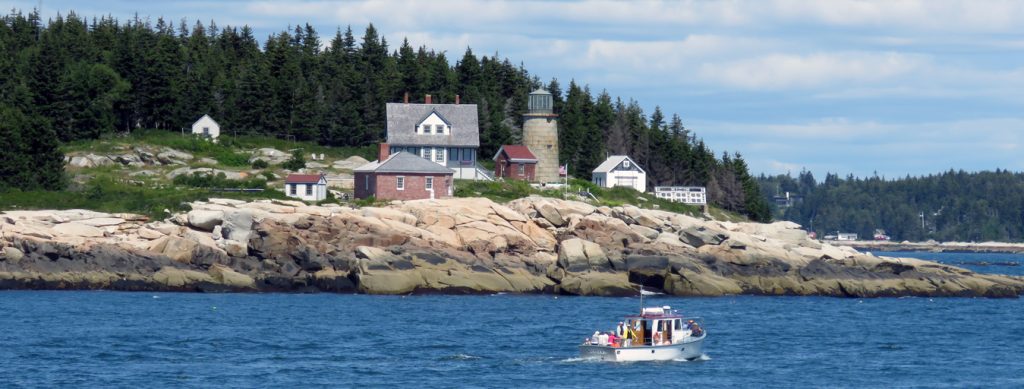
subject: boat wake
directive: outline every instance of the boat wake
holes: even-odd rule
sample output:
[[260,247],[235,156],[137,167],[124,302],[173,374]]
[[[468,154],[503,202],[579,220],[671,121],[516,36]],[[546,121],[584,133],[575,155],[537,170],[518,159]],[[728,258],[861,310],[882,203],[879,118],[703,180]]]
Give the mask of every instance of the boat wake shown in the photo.
[[701,356],[692,360],[682,359],[674,359],[671,361],[678,362],[689,362],[706,361],[711,360],[711,357],[706,354],[701,354]]
[[439,358],[440,361],[462,361],[477,360],[482,359],[482,357],[465,354],[459,353],[461,354],[457,354],[446,356]]

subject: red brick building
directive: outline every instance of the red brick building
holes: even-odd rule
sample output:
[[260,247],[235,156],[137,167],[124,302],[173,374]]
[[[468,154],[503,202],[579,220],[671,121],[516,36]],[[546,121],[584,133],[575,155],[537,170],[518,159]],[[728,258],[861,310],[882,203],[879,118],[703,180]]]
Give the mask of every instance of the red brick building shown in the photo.
[[536,168],[538,160],[528,147],[523,145],[503,145],[497,152],[493,159],[495,162],[495,177],[524,180],[532,182],[536,182]]
[[389,147],[386,143],[380,145],[379,159],[354,170],[354,197],[361,199],[373,196],[377,199],[388,200],[408,200],[446,198],[452,196],[453,170],[410,153],[400,152],[389,155]]

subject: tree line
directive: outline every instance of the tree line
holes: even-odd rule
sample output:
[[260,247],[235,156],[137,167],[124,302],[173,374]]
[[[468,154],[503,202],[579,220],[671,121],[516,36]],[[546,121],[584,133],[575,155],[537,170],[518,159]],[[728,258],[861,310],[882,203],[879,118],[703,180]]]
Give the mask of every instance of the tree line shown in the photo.
[[659,107],[647,116],[636,101],[612,97],[604,90],[595,97],[588,88],[572,81],[564,94],[557,79],[545,83],[522,67],[496,55],[477,56],[470,48],[452,66],[446,53],[402,42],[395,51],[371,23],[358,39],[349,27],[324,40],[310,24],[298,25],[268,36],[261,46],[249,27],[217,26],[216,22],[171,23],[159,17],[155,23],[136,17],[123,22],[109,16],[87,19],[72,13],[43,22],[37,12],[13,11],[0,22],[0,71],[5,75],[0,84],[0,129],[6,151],[0,162],[0,188],[59,189],[63,186],[59,143],[94,139],[144,128],[182,131],[203,114],[209,114],[221,124],[223,134],[278,136],[338,146],[366,146],[385,138],[385,103],[401,101],[407,92],[417,104],[429,93],[434,102],[452,103],[459,94],[463,102],[478,105],[482,157],[492,155],[500,145],[519,142],[529,92],[543,86],[554,95],[556,113],[560,113],[560,157],[575,176],[586,177],[609,154],[628,154],[648,170],[651,185],[707,185],[712,203],[766,221],[770,210],[759,194],[756,182],[739,153],[718,157],[674,115],[667,120]]
[[875,176],[864,178],[848,176],[844,179],[835,174],[828,174],[823,181],[817,182],[810,172],[802,171],[795,178],[790,175],[760,176],[759,180],[766,201],[788,191],[795,200],[789,208],[775,206],[776,217],[799,223],[820,234],[842,231],[858,233],[861,239],[871,239],[875,229],[883,229],[895,240],[922,241],[932,239],[939,241],[1001,241],[1014,242],[1024,240],[1024,174],[997,169],[995,171],[969,172],[952,170],[939,174],[888,180]]

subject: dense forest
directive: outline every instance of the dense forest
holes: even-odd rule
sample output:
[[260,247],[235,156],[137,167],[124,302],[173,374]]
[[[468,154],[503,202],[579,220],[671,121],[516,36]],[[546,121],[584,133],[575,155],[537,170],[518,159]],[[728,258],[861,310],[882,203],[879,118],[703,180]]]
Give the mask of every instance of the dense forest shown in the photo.
[[810,172],[804,171],[797,176],[783,175],[758,178],[766,200],[789,191],[794,201],[791,207],[775,205],[777,217],[799,223],[820,234],[840,232],[857,232],[862,239],[870,239],[875,229],[883,229],[895,240],[922,241],[932,239],[939,241],[1024,241],[1024,174],[998,170],[970,173],[962,171],[950,171],[936,175],[888,180],[877,177],[859,178],[849,176],[844,179],[829,173],[822,182],[817,182]]
[[406,92],[418,103],[429,93],[435,102],[453,102],[457,93],[465,103],[478,104],[483,156],[492,155],[501,144],[518,142],[528,93],[541,86],[554,94],[556,113],[560,113],[561,162],[569,165],[572,176],[585,177],[609,154],[628,154],[649,171],[649,185],[707,185],[711,202],[758,220],[769,220],[769,208],[741,155],[724,153],[719,158],[675,114],[668,118],[658,107],[648,116],[634,100],[625,101],[571,81],[565,91],[555,78],[546,83],[499,55],[477,57],[469,48],[453,65],[444,52],[411,47],[406,40],[395,51],[371,24],[358,39],[350,28],[339,30],[325,42],[308,23],[268,36],[261,47],[250,27],[217,27],[216,23],[151,21],[136,18],[124,22],[110,17],[87,19],[72,13],[43,22],[38,14],[13,11],[0,22],[0,138],[6,152],[0,155],[0,192],[6,188],[58,190],[64,184],[59,143],[101,138],[144,128],[179,131],[207,112],[220,123],[224,134],[254,134],[316,141],[325,145],[358,146],[373,144],[384,138],[385,103],[400,101]]

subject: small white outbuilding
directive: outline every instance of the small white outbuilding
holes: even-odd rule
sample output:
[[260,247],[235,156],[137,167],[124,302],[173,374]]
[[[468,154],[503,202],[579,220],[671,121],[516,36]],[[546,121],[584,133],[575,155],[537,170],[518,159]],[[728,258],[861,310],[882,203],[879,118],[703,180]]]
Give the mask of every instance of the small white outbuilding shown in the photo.
[[326,199],[327,193],[327,182],[324,174],[290,174],[286,177],[284,190],[287,196],[300,199],[304,201],[320,201]]
[[220,132],[220,125],[207,114],[206,114],[192,124],[192,134],[201,136],[210,139],[218,139]]

